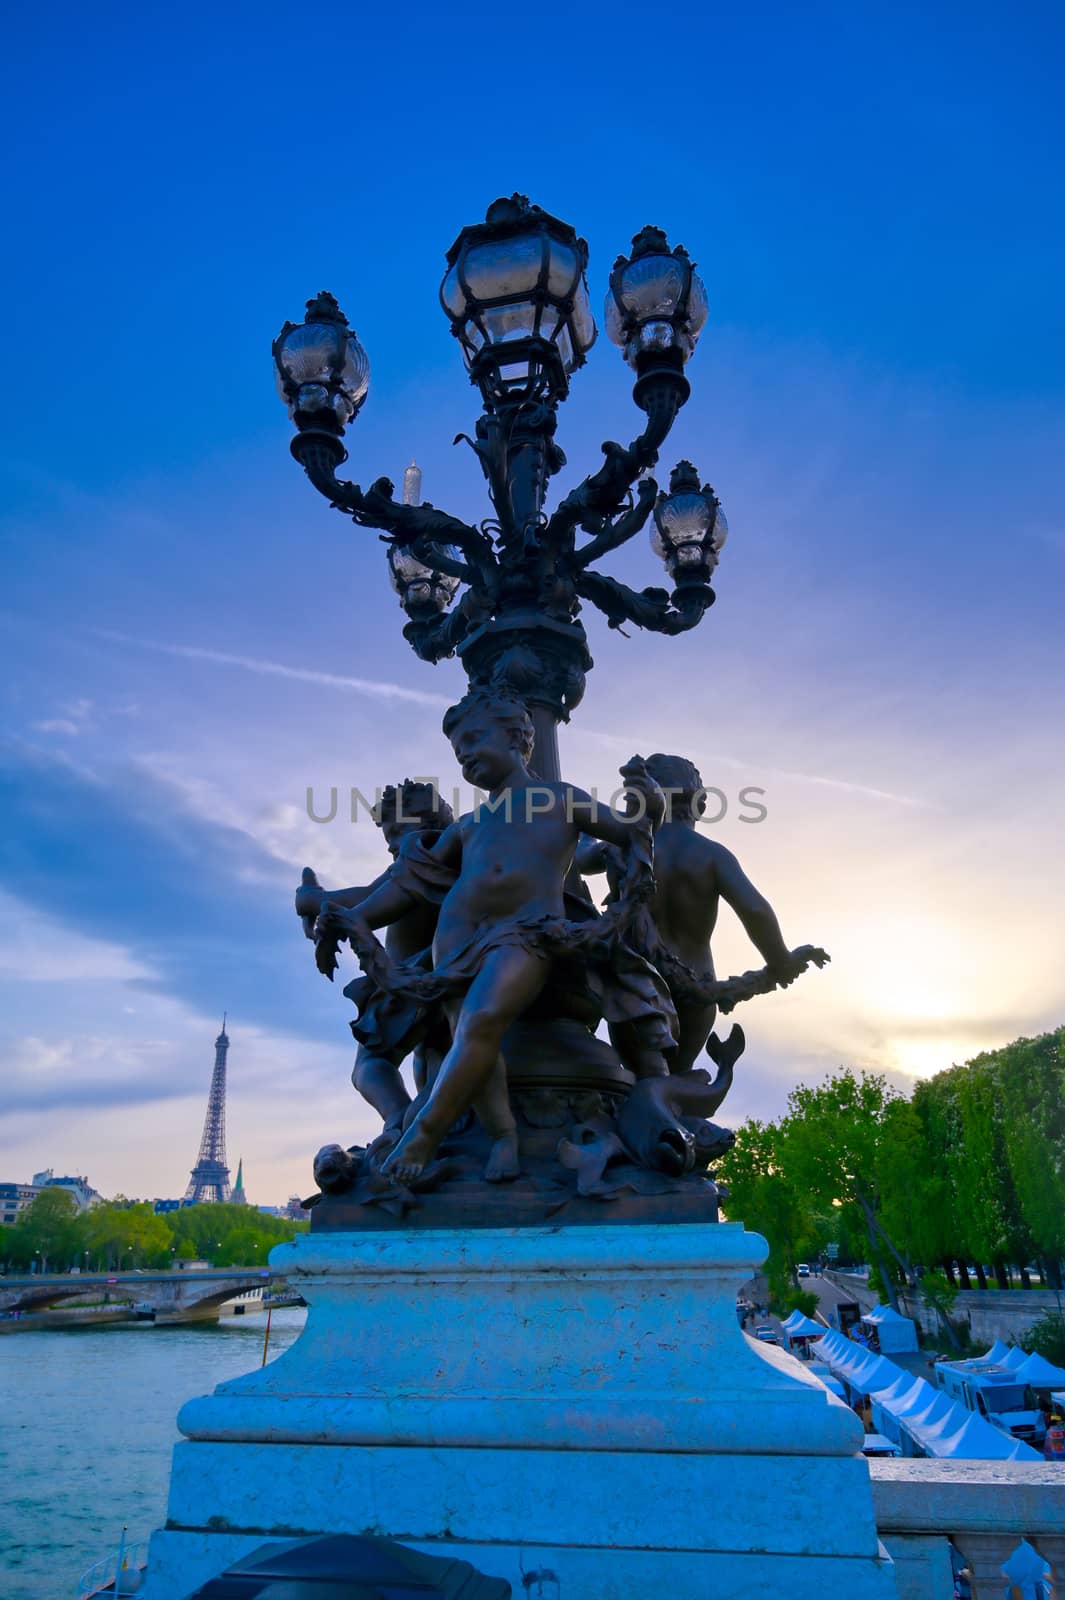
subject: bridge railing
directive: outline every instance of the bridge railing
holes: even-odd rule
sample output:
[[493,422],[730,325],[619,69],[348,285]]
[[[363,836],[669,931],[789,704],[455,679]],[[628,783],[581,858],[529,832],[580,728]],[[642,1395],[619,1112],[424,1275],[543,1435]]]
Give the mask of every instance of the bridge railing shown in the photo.
[[899,1600],[950,1600],[955,1593],[954,1572],[964,1570],[973,1600],[1003,1600],[1007,1594],[1029,1600],[1065,1597],[1065,1464],[899,1458],[870,1461],[878,1535],[895,1562]]

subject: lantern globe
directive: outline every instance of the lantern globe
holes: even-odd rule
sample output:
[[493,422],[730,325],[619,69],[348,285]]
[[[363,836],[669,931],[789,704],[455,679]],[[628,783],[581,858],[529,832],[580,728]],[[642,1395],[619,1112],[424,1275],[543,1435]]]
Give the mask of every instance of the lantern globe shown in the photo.
[[339,432],[353,419],[367,396],[370,372],[368,356],[331,293],[324,291],[307,303],[307,320],[301,324],[286,323],[273,346],[276,382],[279,394],[297,425],[324,424]]
[[586,284],[587,246],[572,227],[519,195],[493,202],[483,223],[464,228],[447,254],[448,269],[440,290],[441,301],[473,382],[477,383],[490,411],[512,402],[542,399],[557,401],[565,397],[571,373],[581,366],[597,335]]
[[605,311],[606,334],[623,350],[626,361],[637,371],[654,363],[666,351],[676,352],[672,361],[682,367],[690,357],[709,313],[707,291],[683,246],[670,247],[664,231],[649,225],[633,238],[631,255],[618,257],[611,276]]
[[[453,575],[441,572],[417,559],[409,549],[393,542],[388,549],[388,560],[390,581],[404,609],[411,614],[446,611],[458,588],[460,580]],[[451,545],[439,545],[440,554],[455,561],[461,560],[461,554]]]
[[683,461],[672,470],[669,492],[660,494],[655,504],[650,533],[651,548],[660,557],[675,580],[704,581],[717,564],[720,551],[728,535],[728,526],[719,502],[710,485],[700,485],[698,474],[690,462]]

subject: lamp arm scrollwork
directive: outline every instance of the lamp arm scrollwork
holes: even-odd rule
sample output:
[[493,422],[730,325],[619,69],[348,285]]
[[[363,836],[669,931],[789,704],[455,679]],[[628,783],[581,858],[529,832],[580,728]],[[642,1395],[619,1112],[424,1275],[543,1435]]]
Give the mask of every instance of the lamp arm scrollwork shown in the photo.
[[611,628],[619,628],[625,621],[664,635],[679,635],[696,626],[716,598],[713,589],[703,583],[676,590],[671,594],[662,588],[648,588],[638,592],[608,575],[583,571],[575,580],[576,591],[581,598],[596,606],[606,617]]
[[443,614],[414,618],[405,625],[403,632],[405,638],[420,659],[433,663],[452,656],[468,634],[490,615],[490,603],[476,590],[469,588],[453,611]]
[[632,507],[611,521],[570,558],[571,570],[582,571],[602,556],[619,547],[640,532],[647,522],[657,495],[657,485],[653,479],[643,479],[638,483],[636,499]]
[[682,374],[663,373],[637,383],[636,397],[649,418],[645,429],[627,448],[611,440],[601,445],[606,460],[597,472],[587,477],[560,504],[547,524],[547,537],[559,548],[564,548],[578,526],[584,525],[586,518],[615,515],[642,472],[656,465],[659,450],[669,433],[681,406],[688,397],[689,387]]
[[[405,546],[422,542],[427,545],[451,544],[462,551],[472,568],[491,570],[497,565],[491,542],[482,532],[428,503],[414,506],[394,500],[394,485],[387,477],[378,478],[366,492],[355,484],[337,478],[336,469],[347,457],[342,443],[332,435],[307,430],[297,434],[292,442],[292,453],[302,466],[311,482],[333,507],[351,516],[357,524],[377,528]],[[451,574],[467,578],[467,571]]]

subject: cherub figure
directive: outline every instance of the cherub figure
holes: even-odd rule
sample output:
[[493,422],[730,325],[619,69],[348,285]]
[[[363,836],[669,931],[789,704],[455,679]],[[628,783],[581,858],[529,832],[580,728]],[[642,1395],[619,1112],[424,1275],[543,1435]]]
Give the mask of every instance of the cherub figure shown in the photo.
[[[712,1032],[718,1006],[713,994],[716,978],[710,945],[722,899],[733,909],[768,967],[764,989],[790,984],[811,962],[821,965],[828,959],[824,952],[811,946],[789,951],[772,907],[744,874],[735,856],[719,843],[696,832],[706,801],[702,780],[695,765],[683,757],[658,753],[646,759],[646,770],[666,795],[666,814],[655,835],[654,860],[655,894],[650,908],[654,947],[642,951],[657,967],[669,986],[679,1022],[678,1043],[668,1062],[673,1073],[690,1072]],[[587,841],[578,852],[578,868],[585,873],[607,871],[613,894],[619,863],[602,841]]]
[[[344,991],[360,1010],[351,1026],[358,1048],[351,1080],[360,1094],[381,1116],[386,1128],[398,1131],[412,1101],[399,1070],[405,1058],[414,1050],[414,1084],[420,1093],[451,1041],[447,1023],[439,1007],[426,1007],[382,990],[370,977],[356,978]],[[385,787],[372,813],[394,861],[414,845],[429,848],[454,821],[452,810],[433,785],[406,779],[398,786]],[[386,947],[393,960],[431,966],[431,949],[437,921],[437,906],[420,898],[387,928]],[[309,867],[296,897],[296,909],[310,938],[324,900],[349,909],[359,905],[389,881],[387,871],[367,886],[324,891]]]
[[[370,932],[407,915],[429,880],[446,868],[454,880],[442,897],[433,945],[433,974],[420,992],[443,994],[454,1039],[422,1103],[413,1112],[401,1137],[380,1170],[405,1183],[421,1172],[456,1119],[472,1105],[494,1143],[484,1176],[495,1182],[519,1175],[517,1135],[500,1049],[505,1031],[539,995],[550,974],[553,956],[577,949],[589,928],[564,919],[563,886],[582,832],[624,849],[641,840],[648,847],[652,821],[662,814],[663,798],[637,757],[621,773],[641,801],[624,818],[567,783],[537,781],[527,769],[533,746],[533,724],[523,703],[502,691],[473,690],[447,712],[443,723],[466,781],[487,792],[488,801],[447,828],[433,847],[401,856],[382,886],[349,911],[327,899],[317,922],[328,971],[337,939],[350,938],[365,967],[375,965]],[[661,1049],[674,1043],[669,1017],[662,1012]],[[658,1072],[666,1071],[660,1050]]]

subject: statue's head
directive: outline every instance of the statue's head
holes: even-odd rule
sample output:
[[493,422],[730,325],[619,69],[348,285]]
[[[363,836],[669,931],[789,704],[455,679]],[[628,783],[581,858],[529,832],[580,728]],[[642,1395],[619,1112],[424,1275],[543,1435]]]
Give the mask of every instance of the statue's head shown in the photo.
[[501,689],[474,689],[448,710],[443,719],[443,731],[450,740],[466,781],[489,791],[512,771],[516,756],[524,767],[531,758],[534,741],[534,730],[529,712],[521,700]]
[[679,821],[697,821],[706,810],[706,796],[701,775],[692,762],[680,756],[657,753],[646,759],[646,769],[667,795],[667,819]]
[[433,784],[404,778],[400,785],[389,785],[382,792],[373,810],[374,820],[382,832],[391,853],[395,856],[404,837],[412,833],[444,830],[454,819],[452,809]]

